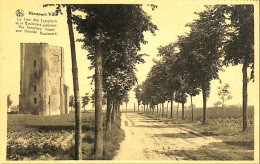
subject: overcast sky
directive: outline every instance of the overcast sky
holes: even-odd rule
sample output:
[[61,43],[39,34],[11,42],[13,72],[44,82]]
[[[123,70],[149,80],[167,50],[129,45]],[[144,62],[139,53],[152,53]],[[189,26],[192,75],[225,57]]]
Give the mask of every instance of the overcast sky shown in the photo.
[[[8,5],[8,10],[5,9],[6,13],[0,16],[2,22],[5,22],[0,31],[1,41],[1,55],[0,66],[1,70],[0,74],[1,86],[1,105],[3,101],[6,104],[6,96],[11,92],[11,97],[14,101],[13,105],[18,105],[19,101],[20,83],[20,43],[35,43],[44,42],[52,45],[64,47],[65,53],[65,83],[69,85],[70,91],[70,96],[73,92],[70,49],[68,30],[66,18],[66,13],[55,17],[44,16],[43,19],[54,19],[58,21],[57,36],[43,36],[38,34],[18,33],[15,32],[16,28],[16,18],[15,13],[17,9],[23,9],[27,18],[40,18],[36,16],[28,16],[29,11],[41,13],[44,13],[55,10],[52,7],[44,8],[39,4],[28,3],[23,5],[14,3],[12,4],[7,2],[4,4]],[[142,49],[140,53],[146,53],[151,56],[145,57],[146,63],[137,66],[138,73],[137,71],[138,82],[140,83],[145,80],[146,76],[153,64],[152,59],[157,57],[157,48],[176,41],[178,35],[181,35],[189,31],[189,28],[185,27],[185,24],[190,22],[197,17],[194,12],[204,11],[204,6],[193,1],[186,2],[182,3],[163,3],[159,5],[157,9],[153,11],[148,7],[144,7],[144,9],[148,14],[152,16],[152,22],[158,26],[159,31],[156,31],[156,37],[148,33],[145,33],[145,38],[148,42],[148,44],[142,46]],[[220,72],[220,77],[223,83],[230,83],[230,89],[233,99],[226,102],[226,104],[242,104],[242,67],[240,66],[225,68],[225,72]],[[89,71],[90,62],[87,60],[86,56],[88,52],[81,49],[81,43],[76,43],[77,63],[78,61],[79,78],[80,94],[84,95],[86,92],[92,94],[90,80],[86,78],[94,73],[93,71]],[[254,83],[250,82],[248,89],[248,104],[251,105],[258,102],[258,90],[254,87]],[[218,100],[217,93],[217,88],[220,84],[216,80],[211,82],[211,92],[208,101],[208,106],[212,106]],[[193,98],[193,101],[196,107],[202,107],[202,96],[201,94]],[[128,107],[133,109],[133,104],[136,103],[133,92],[130,92],[130,101]],[[80,38],[75,29],[74,31],[76,38]],[[190,101],[188,101],[186,106],[189,106]]]

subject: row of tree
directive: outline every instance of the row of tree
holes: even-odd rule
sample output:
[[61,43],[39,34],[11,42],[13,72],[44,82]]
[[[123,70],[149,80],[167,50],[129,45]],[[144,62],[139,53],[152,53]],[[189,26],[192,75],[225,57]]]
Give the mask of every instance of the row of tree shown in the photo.
[[[67,13],[67,18],[70,40],[72,64],[73,81],[75,102],[75,118],[76,122],[75,139],[75,153],[76,159],[82,159],[81,128],[81,111],[79,87],[74,34],[73,29],[73,25],[79,33],[83,34],[83,38],[77,40],[83,43],[82,48],[88,51],[87,57],[91,62],[90,69],[95,69],[95,74],[91,77],[95,83],[95,124],[94,151],[95,159],[102,159],[103,153],[103,128],[102,99],[104,96],[107,100],[106,121],[106,134],[111,128],[111,123],[119,115],[120,105],[123,100],[127,102],[124,98],[128,91],[130,91],[137,81],[136,75],[135,74],[136,64],[144,63],[143,56],[146,54],[139,54],[141,44],[147,44],[143,34],[144,32],[148,31],[154,34],[157,28],[151,21],[151,17],[142,9],[142,5],[82,5],[56,5],[56,12],[62,14],[62,7],[66,7]],[[157,6],[151,5],[153,10]],[[51,5],[43,5],[47,7]],[[80,12],[82,14],[75,14]]]
[[94,151],[97,159],[102,158],[103,154],[103,127],[102,104],[102,98],[104,94],[107,100],[106,121],[106,133],[111,130],[111,124],[119,114],[120,105],[123,100],[124,95],[133,87],[137,80],[135,73],[136,64],[144,62],[143,58],[144,54],[138,54],[141,43],[145,44],[148,42],[144,40],[143,32],[148,31],[152,33],[158,28],[155,25],[151,23],[151,19],[142,9],[142,5],[74,5],[73,8],[82,12],[86,13],[86,18],[79,15],[74,15],[72,19],[76,26],[77,31],[85,36],[80,40],[83,44],[82,48],[86,49],[89,53],[87,56],[91,63],[90,69],[95,69],[95,73],[92,78],[95,82],[95,128]]
[[[138,104],[138,110],[141,103],[146,105],[150,104],[150,108],[157,106],[158,111],[158,104],[162,103],[162,114],[164,113],[164,109],[163,105],[165,101],[171,101],[171,117],[172,119],[173,101],[177,102],[182,104],[182,119],[184,119],[184,105],[189,94],[191,100],[192,112],[192,120],[193,118],[193,112],[192,97],[197,95],[202,91],[203,105],[203,114],[202,123],[206,123],[206,105],[210,92],[210,82],[215,79],[219,79],[218,72],[223,70],[223,66],[235,65],[242,64],[243,82],[243,130],[247,129],[247,85],[250,79],[254,79],[254,5],[216,5],[214,6],[207,6],[205,11],[198,13],[198,18],[185,26],[190,27],[190,32],[178,37],[176,42],[158,48],[158,56],[162,57],[159,61],[153,60],[155,64],[149,72],[146,80],[135,88],[135,93]],[[227,91],[228,86],[220,88],[219,96],[222,97],[223,105],[225,99],[229,98]],[[249,67],[251,70],[251,75],[249,78],[246,71]]]
[[[90,97],[88,93],[85,93],[85,96],[82,96],[81,99],[82,100],[81,105],[82,103],[82,109],[83,107],[85,112],[86,111],[86,107],[89,103],[91,99],[92,100],[91,103],[94,103],[94,94]],[[69,107],[71,107],[71,112],[73,107],[74,109],[75,107],[75,98],[72,94],[69,98]]]

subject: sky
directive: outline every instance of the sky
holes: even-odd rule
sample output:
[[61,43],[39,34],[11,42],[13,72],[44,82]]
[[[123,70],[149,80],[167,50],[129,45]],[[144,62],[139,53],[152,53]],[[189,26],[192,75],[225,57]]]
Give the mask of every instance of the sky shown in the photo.
[[[73,87],[71,67],[70,44],[69,40],[68,29],[65,9],[63,15],[55,16],[42,16],[28,15],[28,11],[40,13],[45,13],[54,11],[54,7],[43,8],[41,4],[31,3],[23,3],[23,4],[8,2],[8,1],[0,8],[9,7],[4,9],[5,13],[0,15],[1,20],[3,23],[0,32],[1,39],[0,37],[1,44],[0,48],[1,56],[0,60],[1,104],[6,103],[6,96],[10,94],[13,101],[13,105],[18,105],[19,101],[20,83],[20,43],[37,43],[42,42],[57,46],[63,47],[65,52],[65,82],[69,87],[69,91],[70,95],[73,94]],[[160,46],[164,46],[177,40],[177,36],[189,32],[189,28],[184,25],[191,22],[198,16],[193,12],[199,12],[204,10],[204,6],[202,4],[191,1],[182,3],[178,3],[181,1],[172,2],[166,1],[168,2],[159,4],[157,9],[153,11],[149,7],[145,6],[144,9],[152,18],[152,22],[157,25],[159,30],[155,32],[157,36],[153,36],[149,33],[145,33],[145,38],[149,43],[145,45],[142,45],[140,53],[145,53],[150,55],[144,58],[146,63],[137,65],[137,73],[138,83],[142,83],[146,77],[153,64],[152,59],[154,58],[158,60],[157,53],[158,53],[157,48]],[[25,17],[33,19],[34,18],[52,19],[57,21],[57,31],[58,35],[54,36],[45,36],[37,34],[19,33],[15,32],[17,28],[16,22],[17,20],[15,13],[17,9],[21,9],[25,12]],[[222,84],[226,83],[230,83],[230,91],[233,98],[225,103],[228,105],[235,105],[242,104],[242,66],[238,66],[225,68],[225,72],[221,72],[219,73]],[[94,73],[87,68],[90,66],[90,62],[86,56],[89,53],[81,48],[81,43],[76,42],[77,64],[78,62],[79,80],[80,94],[83,95],[86,93],[92,94],[92,90],[94,86],[90,84],[91,80],[86,78]],[[255,83],[249,82],[248,89],[248,104],[252,105],[257,103],[259,99],[258,90],[258,76]],[[214,102],[219,101],[217,94],[217,87],[221,85],[217,80],[211,81],[211,87],[210,96],[207,102],[208,106],[213,106]],[[197,108],[202,106],[202,96],[201,94],[193,98],[193,102]],[[128,108],[133,108],[135,102],[137,105],[133,90],[130,93],[130,101],[128,104]],[[83,36],[80,36],[74,28],[75,39],[80,38]],[[255,75],[259,75],[259,71],[257,69]],[[188,98],[187,106],[191,105]],[[91,109],[90,103],[86,109]]]

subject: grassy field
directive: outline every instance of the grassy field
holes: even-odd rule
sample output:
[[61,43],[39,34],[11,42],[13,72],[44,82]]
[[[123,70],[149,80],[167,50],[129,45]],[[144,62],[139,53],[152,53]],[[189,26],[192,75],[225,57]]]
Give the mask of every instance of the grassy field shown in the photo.
[[[42,116],[36,115],[14,114],[8,114],[8,133],[7,156],[7,160],[74,160],[74,129],[75,123],[74,114],[70,114],[61,116]],[[82,122],[83,144],[83,159],[94,159],[92,152],[93,148],[94,136],[94,113],[82,113]],[[119,144],[124,138],[124,131],[120,127],[121,119],[117,119],[114,124],[111,133],[107,139],[104,139],[104,155],[103,159],[111,159],[115,156],[116,152],[119,148]]]
[[[189,110],[185,111],[185,120],[181,120],[181,109],[178,111],[178,119],[176,113],[176,109],[174,109],[174,115],[173,119],[169,119],[170,115],[168,112],[168,117],[156,116],[156,114],[146,114],[147,116],[159,119],[169,123],[175,124],[179,124],[179,126],[193,130],[197,132],[201,135],[207,136],[211,136],[215,138],[223,140],[223,142],[213,145],[210,147],[204,147],[198,151],[190,152],[180,151],[168,152],[176,155],[181,154],[187,159],[192,160],[206,160],[204,159],[213,160],[231,159],[234,160],[253,160],[254,156],[254,107],[249,105],[248,110],[248,128],[246,131],[242,131],[242,109],[238,107],[234,106],[230,106],[223,109],[217,107],[207,108],[207,124],[201,124],[202,118],[202,108],[194,109],[194,122],[191,121],[191,111]],[[221,148],[226,153],[218,152]],[[210,155],[213,159],[207,159]]]

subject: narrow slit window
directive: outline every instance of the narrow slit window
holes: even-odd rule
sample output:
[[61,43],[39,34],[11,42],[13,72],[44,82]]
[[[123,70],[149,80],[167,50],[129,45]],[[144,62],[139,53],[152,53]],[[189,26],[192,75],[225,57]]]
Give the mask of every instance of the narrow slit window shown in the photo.
[[37,89],[37,86],[34,86],[34,90],[36,93]]
[[36,67],[36,60],[34,60],[34,67]]
[[37,98],[34,98],[34,104],[37,104]]
[[37,78],[37,74],[35,72],[34,74],[34,78],[36,79]]

